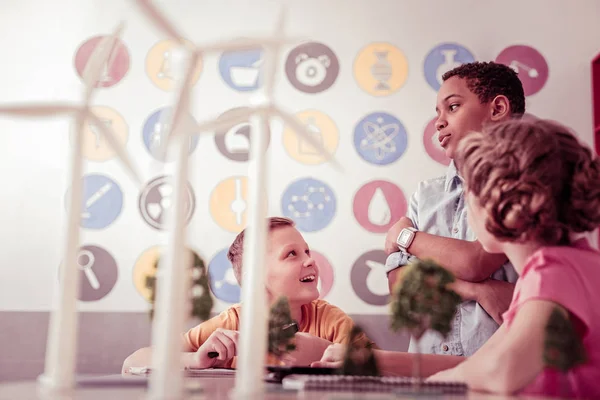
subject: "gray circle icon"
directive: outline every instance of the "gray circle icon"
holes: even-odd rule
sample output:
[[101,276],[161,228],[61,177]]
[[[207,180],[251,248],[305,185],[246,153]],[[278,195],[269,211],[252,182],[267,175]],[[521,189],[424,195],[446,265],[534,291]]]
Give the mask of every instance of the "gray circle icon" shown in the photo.
[[[165,215],[172,206],[174,188],[172,182],[172,178],[165,176],[159,176],[148,183],[141,192],[139,198],[139,207],[143,220],[152,227],[159,230],[165,229]],[[185,208],[186,224],[190,221],[195,208],[195,197],[192,189],[188,182],[187,189],[187,194],[184,199],[185,203]]]
[[[231,160],[241,162],[245,162],[249,160],[250,143],[253,135],[252,128],[249,121],[237,121],[215,132],[215,143],[220,152],[226,157]],[[225,112],[218,117],[220,121],[233,119],[242,112],[248,112],[248,107],[236,107]],[[270,129],[267,128],[268,142],[270,142]]]
[[286,74],[291,84],[297,89],[306,93],[316,93],[321,92],[331,87],[338,77],[339,71],[339,62],[337,57],[333,51],[327,46],[321,43],[315,42],[309,42],[300,45],[291,50],[287,58],[285,66]]
[[389,291],[384,267],[387,257],[384,251],[380,250],[372,250],[361,255],[354,263],[351,270],[351,282],[353,289],[359,298],[369,305],[382,306],[388,304],[390,300]]
[[[79,300],[87,302],[100,300],[110,293],[114,287],[118,278],[118,267],[114,258],[109,252],[99,246],[91,245],[87,245],[80,247],[77,253],[76,265],[78,272],[78,278],[80,286],[78,297]],[[63,268],[62,264],[59,268]]]

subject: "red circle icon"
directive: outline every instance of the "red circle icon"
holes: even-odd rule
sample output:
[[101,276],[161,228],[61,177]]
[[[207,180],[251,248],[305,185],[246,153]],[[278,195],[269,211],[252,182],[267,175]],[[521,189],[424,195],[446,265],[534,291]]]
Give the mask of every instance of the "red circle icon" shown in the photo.
[[525,96],[533,95],[542,89],[548,79],[549,71],[548,65],[542,54],[537,50],[531,47],[523,45],[516,45],[505,48],[497,57],[495,61],[508,66],[517,72],[523,86]]
[[333,285],[334,279],[334,272],[332,267],[329,261],[325,256],[318,252],[311,250],[311,254],[315,261],[317,265],[319,273],[319,282],[321,287],[319,291],[320,295],[319,298],[325,298],[329,293]]
[[439,140],[439,133],[436,128],[435,125],[437,118],[433,118],[427,125],[425,128],[423,136],[423,141],[424,147],[427,153],[431,158],[437,162],[446,166],[450,164],[451,160],[446,154],[444,150],[441,146]]
[[393,183],[382,180],[375,180],[364,185],[355,193],[353,204],[353,213],[358,223],[365,229],[370,232],[377,233],[385,233],[399,219],[406,214],[407,208],[407,201],[401,189]]
[[[120,40],[116,38],[116,43],[112,51],[104,65],[99,79],[94,87],[110,87],[121,81],[129,70],[130,62],[130,58],[128,50],[124,43]],[[75,56],[75,68],[80,78],[83,79],[84,70],[96,48],[106,36],[97,36],[89,39],[79,46]]]

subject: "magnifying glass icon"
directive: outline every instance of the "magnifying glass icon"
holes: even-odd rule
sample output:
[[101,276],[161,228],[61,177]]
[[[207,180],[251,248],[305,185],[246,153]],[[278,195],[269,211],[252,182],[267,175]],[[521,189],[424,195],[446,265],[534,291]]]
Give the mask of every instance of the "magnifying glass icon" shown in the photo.
[[[88,250],[81,250],[78,255],[77,262],[79,269],[83,271],[90,284],[93,289],[99,289],[100,285],[98,280],[92,268],[95,262],[95,258],[93,253]],[[85,263],[81,262],[85,260]]]

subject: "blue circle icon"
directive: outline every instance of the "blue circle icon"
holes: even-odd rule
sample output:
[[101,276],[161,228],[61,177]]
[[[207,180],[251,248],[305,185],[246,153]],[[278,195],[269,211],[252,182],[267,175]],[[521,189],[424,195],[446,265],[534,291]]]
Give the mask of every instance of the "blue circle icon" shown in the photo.
[[305,232],[312,232],[320,230],[324,228],[330,223],[334,216],[336,211],[336,198],[331,188],[323,182],[312,178],[304,178],[291,183],[286,189],[282,197],[282,210],[283,214],[294,221],[298,229]]
[[387,165],[399,159],[405,151],[407,147],[407,133],[402,123],[395,117],[387,113],[381,112],[376,112],[366,116],[355,126],[354,133],[354,145],[359,155],[367,162],[378,165]]
[[425,77],[429,85],[436,91],[440,89],[442,82],[442,75],[446,72],[463,64],[473,62],[475,61],[473,54],[463,46],[453,43],[445,43],[437,46],[430,51],[426,57],[424,63],[424,71]]
[[[81,219],[81,227],[88,229],[103,229],[113,223],[120,214],[123,206],[123,193],[118,184],[114,181],[106,176],[97,174],[92,174],[83,176],[83,189]],[[67,193],[67,207],[68,203],[69,193]]]
[[234,273],[231,262],[227,258],[228,247],[218,252],[210,262],[208,268],[210,286],[211,290],[216,297],[221,300],[230,303],[236,303],[240,302],[241,290]]
[[[166,151],[167,138],[169,134],[170,126],[168,122],[172,111],[171,107],[166,107],[156,111],[149,116],[146,120],[143,127],[142,138],[145,146],[150,155],[156,159],[165,162],[172,161]],[[183,132],[190,135],[189,150],[190,155],[194,151],[197,146],[199,138],[194,131],[198,124],[192,116],[188,114],[184,125],[193,131]]]
[[260,87],[262,79],[261,74],[261,67],[263,60],[263,51],[260,49],[250,49],[252,50],[225,52],[221,55],[219,62],[219,69],[222,79],[232,88],[238,91],[245,92],[256,90]]

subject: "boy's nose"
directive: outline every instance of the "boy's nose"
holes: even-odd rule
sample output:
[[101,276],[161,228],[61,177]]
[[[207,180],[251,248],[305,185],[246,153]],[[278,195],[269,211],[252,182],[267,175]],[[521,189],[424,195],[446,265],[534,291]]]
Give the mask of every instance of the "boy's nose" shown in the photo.
[[438,131],[439,131],[447,126],[447,122],[442,117],[438,117],[438,118],[435,123],[435,126]]
[[304,262],[303,265],[303,267],[314,267],[315,263],[315,259],[310,256],[308,256]]

